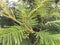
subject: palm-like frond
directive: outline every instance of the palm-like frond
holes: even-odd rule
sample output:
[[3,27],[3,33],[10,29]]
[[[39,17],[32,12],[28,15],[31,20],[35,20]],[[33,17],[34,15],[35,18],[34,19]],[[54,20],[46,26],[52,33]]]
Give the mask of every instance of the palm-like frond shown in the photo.
[[[51,21],[47,21],[47,23],[45,22],[44,24],[45,19],[44,21],[45,17],[47,20],[47,17],[52,16],[56,16],[58,15],[54,15],[52,14],[56,12],[55,11],[59,8],[57,6],[53,9],[51,9],[51,4],[52,6],[53,2],[48,2],[53,0],[44,0],[42,1],[38,0],[34,0],[34,4],[35,4],[33,8],[31,10],[30,6],[28,9],[27,4],[27,2],[26,2],[22,4],[17,4],[16,7],[17,7],[16,10],[12,11],[14,10],[12,9],[7,8],[6,2],[3,2],[0,0],[0,4],[1,2],[0,7],[1,8],[3,9],[3,12],[0,12],[0,14],[4,15],[2,16],[6,16],[6,17],[11,19],[19,24],[19,26],[14,26],[13,28],[13,26],[9,28],[4,28],[0,30],[0,43],[1,41],[2,45],[36,45],[34,44],[40,45],[58,45],[56,44],[60,45],[59,41],[60,43],[59,37],[60,39],[60,33],[56,32],[57,33],[52,33],[54,32],[50,30],[55,30],[53,31],[58,30],[60,30],[60,21],[59,20],[55,21],[57,20]],[[35,40],[32,40],[36,43],[32,44],[34,43],[31,44],[31,42],[28,37],[30,36],[29,34],[34,34],[32,33],[36,33],[37,35],[36,39],[35,36],[33,35],[32,36],[34,36]],[[33,28],[36,24],[37,26],[39,23],[40,25],[39,29],[44,30],[46,31],[42,31],[36,32],[34,31]],[[36,18],[38,18],[37,16],[39,15],[39,19],[40,17],[41,19],[41,20]],[[44,25],[45,27],[45,29],[40,29],[43,28]]]
[[[18,15],[20,15],[20,21],[26,24],[26,25],[28,25],[28,26],[34,26],[37,25],[37,23],[38,21],[37,21],[37,18],[35,18],[36,16],[33,16],[33,17],[29,18],[29,15],[31,10],[25,8],[27,8],[27,4],[23,4],[23,5],[19,4],[17,5],[17,10],[19,10],[19,14]],[[27,10],[29,11],[27,12]],[[19,18],[18,16],[17,18]],[[23,9],[20,9],[23,8]],[[22,7],[22,6],[24,6]],[[25,7],[26,6],[26,7]],[[17,13],[16,13],[17,14]]]
[[52,33],[47,30],[45,31],[37,32],[36,34],[40,37],[39,41],[41,41],[36,44],[39,45],[60,45],[59,41],[60,43],[60,33],[57,32],[55,33],[52,32]]
[[[1,2],[0,6],[1,6],[2,9],[3,9],[4,13],[0,12],[0,14],[2,14],[3,16],[6,16],[8,18],[12,19],[13,21],[17,22],[19,25],[24,26],[28,31],[30,31],[30,32],[34,32],[32,28],[30,25],[26,24],[26,22],[28,22],[28,20],[27,20],[28,18],[26,17],[27,15],[26,14],[25,11],[22,10],[19,10],[20,11],[20,14],[19,15],[21,14],[21,17],[23,22],[18,21],[15,17],[15,15],[14,14],[12,8],[10,12],[9,9],[7,8],[6,2],[5,3],[4,2]],[[3,6],[3,5],[5,5]],[[4,6],[6,6],[4,7]],[[29,28],[30,28],[30,29]]]
[[47,29],[51,30],[52,31],[60,31],[60,20],[55,20],[57,21],[52,21],[48,22],[45,24]]
[[16,26],[8,28],[0,29],[0,43],[2,43],[2,45],[22,45],[20,44],[24,41],[22,40],[28,39],[28,34],[25,30],[24,32],[24,28],[19,26]]

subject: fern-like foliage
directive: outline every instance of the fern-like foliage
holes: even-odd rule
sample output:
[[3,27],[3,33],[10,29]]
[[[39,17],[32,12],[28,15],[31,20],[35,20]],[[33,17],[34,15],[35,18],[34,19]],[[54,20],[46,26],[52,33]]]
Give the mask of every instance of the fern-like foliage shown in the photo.
[[53,31],[60,31],[60,20],[55,20],[57,21],[52,21],[48,22],[45,24],[47,29],[51,30],[51,31],[55,30]]
[[[16,5],[16,10],[14,10],[10,8],[7,7],[6,2],[2,2],[2,0],[0,0],[0,7],[3,11],[4,12],[0,12],[1,15],[11,19],[15,22],[14,25],[16,23],[18,25],[7,28],[4,28],[0,29],[0,41],[2,44],[3,45],[60,45],[60,39],[59,41],[60,37],[60,20],[57,20],[60,18],[58,13],[58,16],[56,12],[58,10],[58,6],[56,6],[60,3],[59,2],[57,3],[55,8],[52,8],[52,4],[55,2],[50,2],[53,0],[41,0],[43,1],[39,0],[35,0],[32,2],[28,2],[31,0],[25,0],[27,1],[21,4],[19,4],[19,1]],[[38,29],[33,29],[33,27],[36,28],[38,27],[39,25],[39,31],[38,32],[34,31]],[[32,4],[34,6],[32,8],[28,6]],[[56,19],[53,18],[55,16]],[[48,18],[51,17],[52,17],[52,18]],[[35,34],[37,35],[34,35]],[[33,39],[35,40],[32,40]]]
[[16,26],[8,28],[0,29],[0,43],[2,43],[2,45],[22,45],[21,42],[22,44],[23,40],[28,39],[28,35],[29,35],[25,30],[24,32],[24,28],[20,26]]
[[[18,11],[16,11],[17,13],[14,14],[17,14],[16,16],[18,19],[21,22],[25,23],[26,25],[33,27],[33,26],[37,25],[38,21],[37,21],[37,18],[35,18],[36,16],[34,16],[29,18],[29,15],[31,11],[31,9],[27,7],[28,6],[27,3],[23,3],[22,5],[21,4],[17,4],[17,9]],[[21,17],[17,17],[17,15]],[[19,13],[18,13],[19,12]]]
[[58,34],[57,30],[55,33],[54,31],[52,32],[47,30],[45,31],[38,32],[35,34],[37,34],[39,38],[40,36],[39,42],[35,45],[60,45],[59,41],[60,43],[60,31]]

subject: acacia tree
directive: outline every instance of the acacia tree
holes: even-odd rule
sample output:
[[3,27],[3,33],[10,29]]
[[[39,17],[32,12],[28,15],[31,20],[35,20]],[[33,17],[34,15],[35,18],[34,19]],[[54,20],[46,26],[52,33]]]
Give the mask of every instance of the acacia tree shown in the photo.
[[31,1],[29,4],[32,4],[33,3],[32,7],[33,6],[32,8],[27,6],[28,4],[28,2],[30,0],[28,0],[22,4],[18,4],[17,2],[16,6],[16,10],[14,12],[13,9],[9,9],[6,4],[7,3],[5,3],[0,0],[0,4],[1,2],[0,6],[3,10],[3,12],[0,12],[0,14],[1,14],[7,18],[8,18],[12,19],[15,23],[14,24],[16,25],[11,26],[8,28],[2,28],[0,31],[0,41],[2,44],[3,45],[60,45],[60,17],[59,13],[56,12],[58,9],[57,5],[60,4],[60,2],[57,2],[56,6],[57,7],[53,8],[50,6],[55,2],[50,2],[53,0],[45,0],[39,1],[41,0],[35,0],[31,3]]

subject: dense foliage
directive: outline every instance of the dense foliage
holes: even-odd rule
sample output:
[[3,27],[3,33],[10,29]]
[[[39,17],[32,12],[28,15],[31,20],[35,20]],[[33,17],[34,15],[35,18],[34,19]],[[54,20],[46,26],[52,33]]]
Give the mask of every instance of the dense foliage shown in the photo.
[[[3,22],[1,24],[3,25],[2,28],[0,30],[0,44],[5,45],[60,45],[60,15],[59,11],[58,11],[60,7],[59,8],[60,2],[59,0],[57,1],[52,0],[54,1],[51,0],[23,0],[23,1],[21,4],[19,0],[18,4],[17,2],[15,6],[17,7],[15,8],[8,8],[8,5],[7,7],[6,2],[2,2],[2,0],[0,0],[0,7],[2,10],[1,12],[0,10],[0,15],[3,15],[1,16],[11,20],[13,22],[9,23],[13,25],[9,25],[8,23],[10,22],[6,21],[6,19],[1,21]],[[55,4],[55,6],[51,6],[54,4]],[[4,25],[6,23],[8,25]]]

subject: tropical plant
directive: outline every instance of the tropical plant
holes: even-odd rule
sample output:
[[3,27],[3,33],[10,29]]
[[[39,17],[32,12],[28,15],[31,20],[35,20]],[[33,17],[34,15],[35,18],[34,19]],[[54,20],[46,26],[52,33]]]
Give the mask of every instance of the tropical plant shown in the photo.
[[[52,0],[41,0],[43,1],[39,0],[34,0],[32,1],[34,2],[30,2],[33,0],[30,1],[31,0],[26,0],[24,3],[20,4],[19,5],[19,1],[16,5],[16,9],[15,10],[12,8],[8,8],[6,4],[6,2],[2,2],[2,0],[0,0],[0,7],[3,11],[4,12],[0,12],[1,15],[6,17],[7,18],[11,18],[9,19],[13,20],[15,25],[11,26],[8,27],[10,28],[1,28],[0,31],[0,43],[2,43],[2,45],[60,45],[60,15],[59,17],[60,13],[57,13],[58,7],[57,5],[60,3],[60,0],[57,4],[56,2],[56,7],[54,8],[53,9],[52,4],[55,2],[53,1],[52,3]],[[33,7],[29,6],[31,7],[28,6],[32,4]]]

